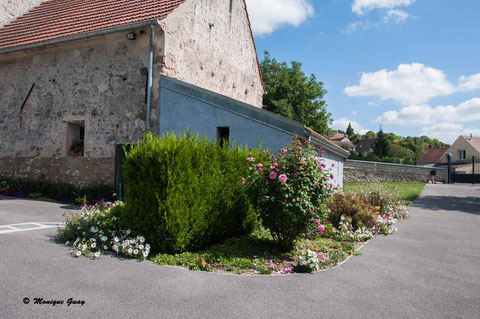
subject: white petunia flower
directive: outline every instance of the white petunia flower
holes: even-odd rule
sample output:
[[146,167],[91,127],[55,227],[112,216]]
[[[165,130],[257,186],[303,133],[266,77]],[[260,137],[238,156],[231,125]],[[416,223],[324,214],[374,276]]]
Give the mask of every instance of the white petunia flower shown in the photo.
[[81,251],[77,251],[76,254],[77,257],[81,256],[82,252],[81,254]]
[[129,255],[130,254],[134,251],[130,248],[128,250]]
[[95,242],[91,244],[91,248],[96,248],[96,243]]
[[136,248],[133,252],[136,256],[139,252]]
[[100,256],[100,252],[95,252],[97,253],[94,253],[95,258],[99,258]]

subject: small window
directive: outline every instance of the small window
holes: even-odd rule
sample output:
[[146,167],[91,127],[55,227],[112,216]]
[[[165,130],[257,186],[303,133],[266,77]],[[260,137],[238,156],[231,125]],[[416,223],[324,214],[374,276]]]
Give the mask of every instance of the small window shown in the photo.
[[67,133],[66,150],[67,156],[74,157],[84,157],[85,135],[85,125],[83,120],[78,122],[68,123],[67,126]]
[[222,147],[228,147],[229,143],[229,138],[230,136],[229,131],[229,127],[217,127],[217,143]]
[[466,158],[466,151],[464,150],[459,150],[458,153],[459,160],[465,160]]

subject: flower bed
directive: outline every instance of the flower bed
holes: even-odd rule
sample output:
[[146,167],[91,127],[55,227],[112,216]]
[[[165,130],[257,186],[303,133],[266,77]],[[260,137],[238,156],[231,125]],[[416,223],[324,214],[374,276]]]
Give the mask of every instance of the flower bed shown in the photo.
[[119,224],[117,215],[119,210],[123,208],[123,203],[119,202],[112,203],[101,201],[93,206],[87,205],[83,206],[80,212],[64,214],[65,221],[58,229],[60,236],[67,241],[66,244],[72,247],[71,251],[71,255],[75,257],[86,256],[84,257],[99,258],[104,251],[111,251],[123,255],[143,260],[148,257],[150,250],[150,245],[146,243],[144,236],[132,236],[130,229],[122,230]]
[[[155,255],[149,259],[158,264],[183,267],[195,271],[218,272],[231,272],[241,274],[272,274],[311,273],[337,265],[349,256],[358,254],[358,248],[366,241],[379,235],[391,235],[397,230],[396,221],[409,217],[406,207],[397,194],[376,187],[353,194],[335,192],[329,168],[309,143],[296,139],[276,156],[269,151],[251,151],[236,149],[222,149],[205,140],[183,136],[179,140],[172,136],[163,141],[151,136],[144,141],[145,145],[136,148],[130,159],[130,179],[135,179],[135,184],[130,184],[128,200],[136,193],[136,203],[150,208],[149,212],[121,203],[100,202],[92,206],[85,206],[78,212],[65,215],[65,225],[59,228],[59,233],[71,247],[72,256],[98,258],[106,250],[132,258],[147,259],[152,248]],[[153,156],[159,169],[165,164],[169,188],[163,188],[157,184],[149,190],[153,203],[141,196],[140,189],[146,189],[158,179],[145,170],[140,174],[133,172],[142,166],[152,152],[166,157],[167,164],[157,156]],[[211,154],[193,167],[181,166],[192,161],[170,161],[174,158],[193,160],[197,154]],[[222,189],[221,193],[207,189],[205,185],[190,186],[198,174],[216,190]],[[192,207],[183,215],[180,209],[188,202],[201,204],[202,214]],[[225,194],[225,198],[207,204],[201,195],[208,191],[210,197]],[[248,225],[258,225],[253,231],[247,232],[245,216],[249,216]],[[142,227],[130,228],[133,216]],[[217,237],[224,229],[239,230]],[[235,168],[229,169],[228,179],[222,175],[234,164]],[[248,205],[236,206],[245,198]],[[163,211],[175,214],[166,219]],[[228,207],[221,205],[227,198],[230,203]],[[206,222],[203,226],[198,224],[198,220]],[[240,215],[235,206],[243,209]],[[214,164],[212,158],[217,158],[218,162]],[[258,215],[258,221],[250,220]]]

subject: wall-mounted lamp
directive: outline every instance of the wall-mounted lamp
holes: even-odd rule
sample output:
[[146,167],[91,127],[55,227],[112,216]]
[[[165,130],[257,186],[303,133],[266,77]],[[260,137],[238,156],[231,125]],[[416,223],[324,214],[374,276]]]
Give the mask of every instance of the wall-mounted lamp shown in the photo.
[[134,32],[131,32],[127,33],[127,39],[130,40],[135,40],[136,38],[136,34]]

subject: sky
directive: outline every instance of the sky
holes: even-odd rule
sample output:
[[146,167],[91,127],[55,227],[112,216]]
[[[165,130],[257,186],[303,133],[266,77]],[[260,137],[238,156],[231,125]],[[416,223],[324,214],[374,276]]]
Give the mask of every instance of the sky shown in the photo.
[[350,121],[357,132],[364,133],[369,130],[378,131],[381,126],[385,132],[391,132],[403,136],[413,136],[426,135],[451,144],[459,135],[480,135],[480,4],[479,0],[247,0],[259,57],[262,61],[265,49],[278,61],[300,61],[306,74],[315,74],[318,80],[322,81],[328,92],[325,98],[334,120],[332,128],[345,130]]

